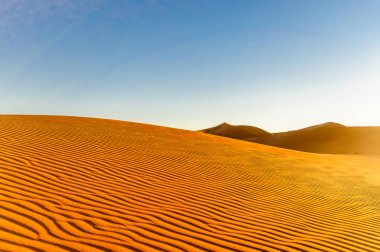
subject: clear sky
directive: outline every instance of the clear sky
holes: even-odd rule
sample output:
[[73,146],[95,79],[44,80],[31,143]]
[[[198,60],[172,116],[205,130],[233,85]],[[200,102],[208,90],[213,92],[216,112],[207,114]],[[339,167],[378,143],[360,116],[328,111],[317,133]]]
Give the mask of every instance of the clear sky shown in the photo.
[[297,0],[195,0],[191,1],[173,0],[128,1],[88,0],[0,0],[0,114],[50,114],[73,115],[118,119],[188,129],[200,129],[224,122],[254,125],[273,132],[300,128],[328,121],[334,121],[348,125],[380,125],[380,0],[317,0],[313,1]]

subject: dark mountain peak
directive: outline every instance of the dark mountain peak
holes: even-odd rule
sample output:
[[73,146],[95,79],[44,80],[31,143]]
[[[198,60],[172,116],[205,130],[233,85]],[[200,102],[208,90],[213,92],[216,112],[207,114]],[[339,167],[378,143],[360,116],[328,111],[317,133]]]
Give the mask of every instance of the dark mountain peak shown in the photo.
[[224,122],[220,124],[214,127],[214,128],[219,127],[227,127],[232,126],[232,125],[226,122]]

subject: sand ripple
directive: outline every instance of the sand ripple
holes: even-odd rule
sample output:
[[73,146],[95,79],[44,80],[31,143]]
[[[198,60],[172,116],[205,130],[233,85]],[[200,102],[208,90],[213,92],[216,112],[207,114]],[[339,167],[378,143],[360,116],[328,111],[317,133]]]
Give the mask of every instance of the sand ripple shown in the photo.
[[201,133],[118,121],[87,118],[42,116],[0,116],[0,251],[236,251],[380,251],[380,159],[376,158],[309,154],[217,137]]

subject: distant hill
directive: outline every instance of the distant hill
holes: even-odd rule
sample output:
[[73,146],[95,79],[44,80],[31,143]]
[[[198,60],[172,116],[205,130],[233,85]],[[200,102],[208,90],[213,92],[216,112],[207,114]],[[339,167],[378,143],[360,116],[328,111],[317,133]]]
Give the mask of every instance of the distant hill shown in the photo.
[[[243,137],[247,134],[243,131],[239,134],[239,128],[232,128],[233,132],[228,131],[231,127],[224,127],[223,136],[244,140],[267,145],[290,149],[308,152],[331,154],[380,154],[380,127],[349,127],[333,122],[326,123],[292,131],[278,133],[258,135],[251,137]],[[240,138],[229,136],[240,136]],[[211,130],[210,134],[214,134]]]
[[254,139],[260,137],[269,136],[273,135],[272,134],[264,130],[257,127],[244,125],[231,125],[227,123],[223,123],[221,124],[207,129],[201,130],[202,132],[206,133],[225,137],[242,140],[243,139]]
[[327,123],[298,130],[274,134],[268,137],[245,139],[248,141],[285,148],[309,152],[339,154],[380,154],[380,127],[348,127],[335,123]]

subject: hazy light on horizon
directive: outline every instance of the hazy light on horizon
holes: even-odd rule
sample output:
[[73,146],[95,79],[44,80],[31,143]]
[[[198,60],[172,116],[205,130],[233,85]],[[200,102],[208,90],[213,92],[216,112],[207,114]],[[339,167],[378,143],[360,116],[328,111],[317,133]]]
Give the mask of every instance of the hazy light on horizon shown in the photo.
[[0,99],[0,114],[62,114],[110,118],[190,129],[200,129],[224,122],[255,125],[274,132],[299,128],[328,121],[333,121],[348,125],[379,125],[380,93],[380,17],[378,13],[380,2],[371,0],[355,1],[303,1],[299,0],[267,1],[196,1],[189,2],[167,1],[86,1],[56,0],[48,1],[4,0],[0,6]]

